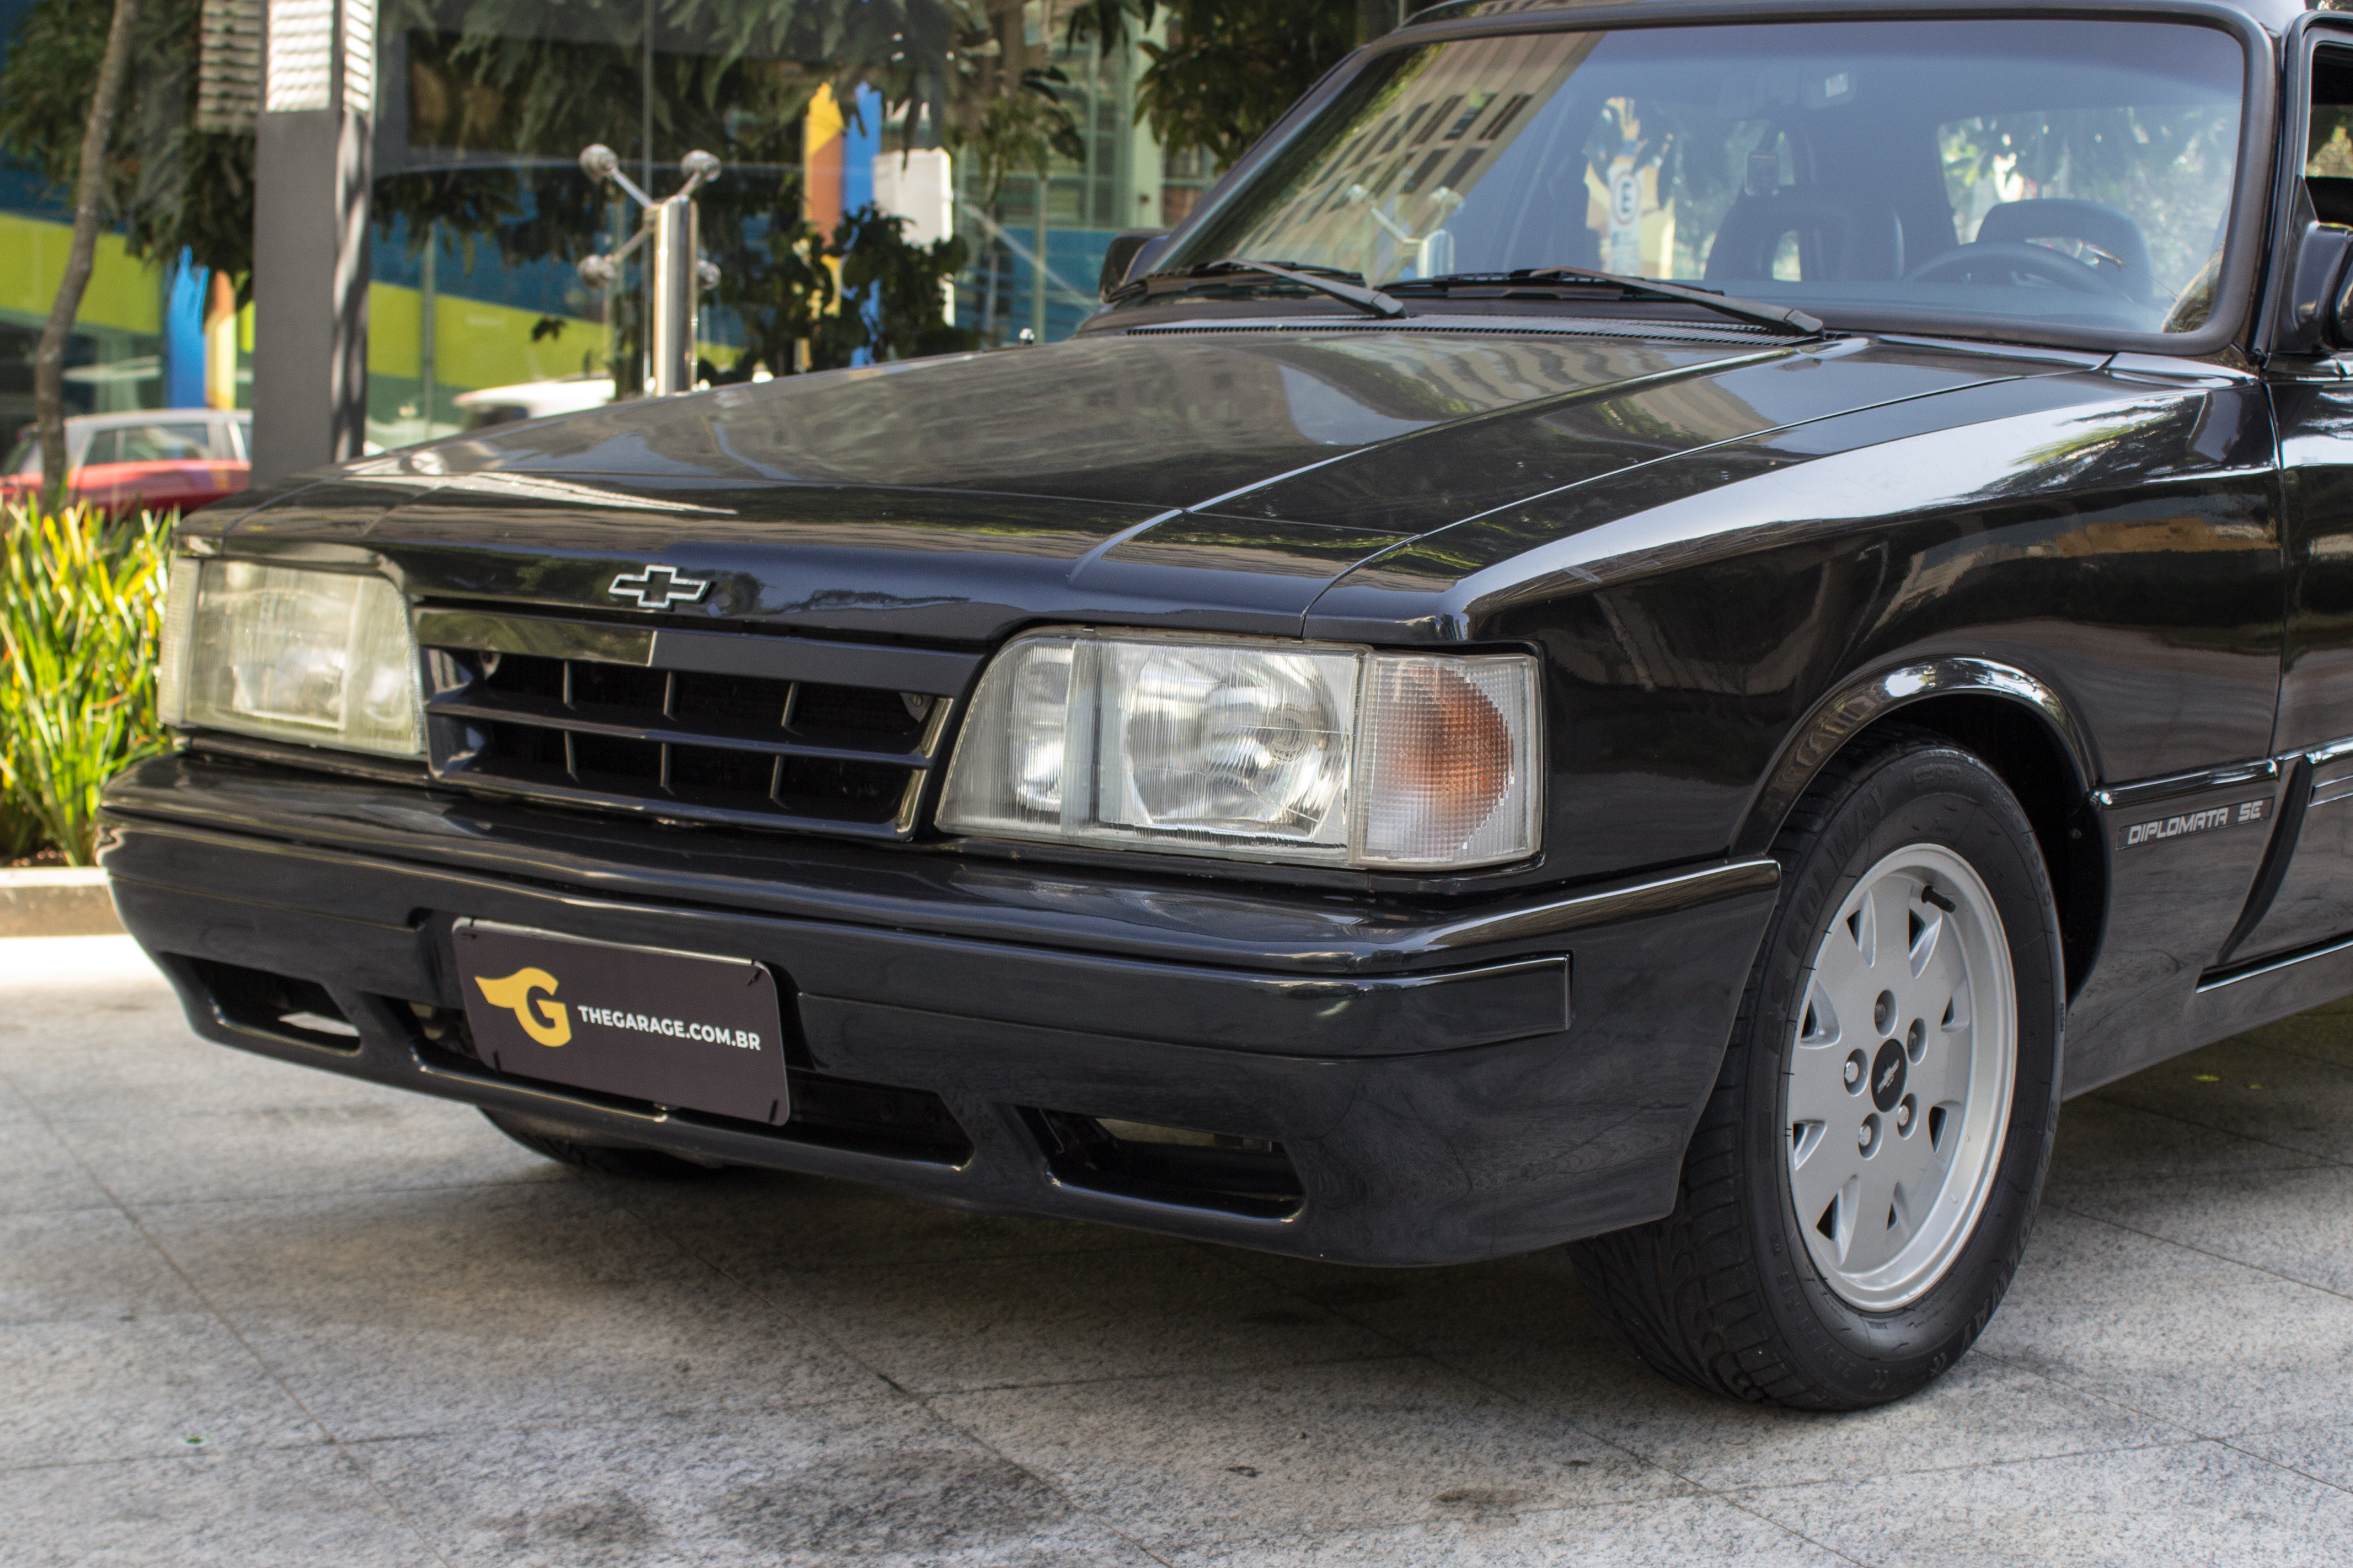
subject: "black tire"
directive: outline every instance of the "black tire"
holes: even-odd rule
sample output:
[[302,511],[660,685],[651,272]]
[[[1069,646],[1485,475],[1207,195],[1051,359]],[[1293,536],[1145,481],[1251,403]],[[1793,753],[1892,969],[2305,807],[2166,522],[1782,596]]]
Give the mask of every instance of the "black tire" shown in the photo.
[[[2065,976],[2058,922],[2043,860],[2026,816],[2000,779],[1977,756],[1930,732],[1900,730],[1871,738],[1832,763],[1798,805],[1772,849],[1783,870],[1783,893],[1753,969],[1719,1077],[1690,1141],[1674,1209],[1663,1219],[1577,1244],[1573,1257],[1588,1298],[1649,1365],[1677,1381],[1740,1399],[1820,1410],[1865,1408],[1909,1395],[1948,1368],[1980,1334],[2005,1292],[2029,1238],[2057,1124]],[[1801,984],[1865,870],[1919,843],[1949,849],[1978,874],[1998,910],[2016,992],[2015,1073],[2000,1152],[1986,1156],[1989,1181],[1973,1228],[1955,1230],[1949,1260],[1924,1294],[1888,1311],[1862,1310],[1833,1289],[1811,1253],[1792,1198],[1792,1135],[1785,1077],[1800,1029]]]
[[609,1176],[673,1181],[704,1179],[720,1173],[725,1167],[701,1164],[658,1150],[585,1141],[576,1131],[557,1124],[482,1108],[482,1113],[491,1123],[519,1144],[545,1158],[571,1167]]

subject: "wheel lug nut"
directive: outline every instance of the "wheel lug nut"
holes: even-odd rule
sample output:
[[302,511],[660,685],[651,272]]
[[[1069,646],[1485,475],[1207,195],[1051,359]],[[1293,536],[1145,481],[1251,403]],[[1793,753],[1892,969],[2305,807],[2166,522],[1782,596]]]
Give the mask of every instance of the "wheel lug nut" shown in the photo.
[[1895,1113],[1896,1123],[1899,1129],[1908,1128],[1912,1120],[1912,1109],[1908,1100],[1897,1107]]
[[1872,1131],[1867,1124],[1858,1129],[1858,1142],[1859,1147],[1867,1151],[1873,1142]]
[[1852,1058],[1844,1064],[1843,1075],[1845,1082],[1851,1086],[1859,1080],[1861,1073],[1860,1064]]

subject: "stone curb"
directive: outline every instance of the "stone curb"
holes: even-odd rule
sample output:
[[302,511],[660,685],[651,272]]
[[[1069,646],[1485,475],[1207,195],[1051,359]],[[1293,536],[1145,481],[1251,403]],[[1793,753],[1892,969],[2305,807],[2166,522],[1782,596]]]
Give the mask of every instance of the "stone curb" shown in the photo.
[[0,938],[123,934],[123,930],[112,903],[105,872],[99,868],[27,868],[0,869]]

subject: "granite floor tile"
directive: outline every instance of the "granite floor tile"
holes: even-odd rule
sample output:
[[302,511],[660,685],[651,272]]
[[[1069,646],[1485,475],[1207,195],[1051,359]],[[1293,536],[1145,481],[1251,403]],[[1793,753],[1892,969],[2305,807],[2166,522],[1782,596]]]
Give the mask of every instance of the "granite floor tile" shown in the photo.
[[211,1110],[173,1106],[170,1090],[148,1087],[118,1098],[123,1115],[56,1117],[55,1132],[84,1163],[107,1173],[108,1183],[123,1202],[142,1210],[159,1205],[431,1187],[457,1187],[571,1181],[574,1173],[507,1139],[470,1107],[292,1066],[255,1061],[303,1079],[299,1095],[272,1090]]
[[1968,1468],[1936,1477],[1866,1477],[1796,1488],[1736,1493],[1736,1500],[1858,1563],[1902,1568],[2169,1568],[2174,1565],[2342,1563],[2353,1559],[2353,1497],[2213,1442]]
[[101,1021],[86,1030],[91,1037],[35,1051],[20,1049],[0,1064],[11,1083],[47,1116],[58,1121],[104,1121],[152,1116],[161,1110],[205,1115],[256,1105],[286,1106],[352,1103],[404,1092],[301,1064],[282,1061],[203,1039],[189,1031],[175,1004],[130,1009],[134,1016]]
[[2336,1422],[2306,1427],[2242,1434],[2230,1439],[2231,1446],[2275,1465],[2353,1494],[2353,1423]]
[[1218,1248],[1181,1247],[955,1261],[765,1279],[765,1288],[797,1302],[795,1312],[902,1387],[922,1393],[1352,1360],[1396,1353],[1393,1345],[1255,1277]]
[[58,1321],[132,1321],[142,1316],[204,1310],[204,1301],[130,1216],[112,1205],[106,1208],[0,1216],[0,1328],[15,1323]]
[[1664,1496],[1695,1489],[1561,1421],[1417,1358],[1220,1374],[1196,1374],[938,1396],[931,1407],[1027,1468],[1047,1477],[1088,1510],[1115,1521],[1157,1555],[1218,1553],[1263,1542],[1421,1522],[1458,1521]]
[[2353,1068],[2271,1047],[2259,1032],[2236,1037],[2156,1066],[2094,1092],[2096,1098],[2339,1163],[2353,1163]]
[[1188,1245],[1141,1232],[1084,1222],[973,1214],[846,1181],[781,1173],[738,1172],[709,1183],[633,1185],[615,1197],[684,1249],[732,1273],[753,1279],[779,1279],[897,1264],[934,1264],[1071,1252],[1165,1249]]
[[2194,1110],[2207,1096],[2206,1087],[2172,1070],[2173,1064],[2157,1070],[2169,1075],[2151,1110],[2096,1092],[2071,1100],[2063,1105],[2045,1193],[2056,1199],[2083,1187],[2127,1186],[2179,1177],[2318,1167],[2330,1163],[2323,1156],[2188,1121],[2176,1114],[2187,1098]]
[[112,1199],[41,1117],[0,1076],[0,1215],[111,1206]]
[[983,1563],[1015,1568],[1143,1567],[1150,1559],[1050,1486],[898,1399],[797,1410],[622,1424],[587,1424],[354,1445],[353,1456],[453,1568],[633,1568],[649,1563],[955,1568]]
[[1510,1394],[1578,1419],[1578,1411],[1619,1408],[1657,1398],[1664,1384],[1627,1350],[1606,1321],[1590,1308],[1577,1280],[1567,1248],[1556,1248],[1490,1263],[1436,1269],[1391,1270],[1345,1268],[1273,1257],[1243,1257],[1239,1263],[1304,1300],[1365,1327],[1398,1345],[1469,1372]]
[[873,1375],[748,1291],[678,1252],[639,1222],[613,1209],[588,1182],[172,1206],[152,1211],[149,1226],[214,1304],[336,1436],[368,1436],[684,1410],[759,1409],[865,1395],[881,1386]]
[[2071,1389],[1983,1353],[1974,1353],[1917,1395],[1862,1413],[1820,1415],[1739,1404],[1655,1379],[1607,1401],[1553,1405],[1567,1417],[1595,1435],[1714,1489],[1913,1474],[1958,1466],[2117,1449],[2186,1439],[2189,1435],[2166,1423]]
[[321,1430],[237,1338],[211,1312],[195,1311],[146,1314],[115,1322],[81,1319],[0,1325],[0,1387],[9,1390],[0,1425],[0,1469],[213,1452],[237,1452],[317,1443]]
[[2353,998],[2325,1005],[2239,1037],[2289,1054],[2301,1055],[2353,1069]]
[[70,1067],[73,1052],[90,1047],[138,1049],[167,1026],[185,1036],[185,1024],[174,991],[129,937],[9,939],[0,944],[0,994],[10,1001],[5,1018],[0,1018],[0,1070],[54,1063]]
[[2306,1283],[2353,1300],[2353,1167],[2326,1167],[2085,1187],[2065,1195],[2064,1206],[2081,1214]]
[[1534,1513],[1483,1517],[1468,1509],[1465,1518],[1299,1540],[1264,1542],[1220,1555],[1176,1554],[1174,1563],[1215,1563],[1221,1568],[1843,1568],[1852,1563],[1725,1499],[1702,1496]]
[[354,1467],[322,1443],[301,1448],[0,1471],[0,1521],[5,1521],[5,1553],[10,1568],[195,1568],[316,1563],[335,1568],[427,1568],[437,1561],[417,1533],[400,1520]]
[[1556,1250],[1493,1264],[1435,1271],[1330,1270],[1273,1259],[1252,1263],[1303,1294],[1595,1436],[1713,1488],[1822,1479],[1863,1468],[1888,1472],[2178,1440],[2186,1435],[2162,1422],[1975,1353],[1919,1395],[1883,1409],[1850,1415],[1816,1415],[1731,1402],[1666,1381],[1632,1356],[1581,1297],[1565,1250]]
[[1981,1350],[2015,1365],[2207,1436],[2286,1427],[2337,1418],[2353,1406],[2353,1300],[2060,1209],[2046,1209],[2013,1287],[1979,1343]]
[[581,1177],[518,1149],[470,1111],[197,1041],[160,979],[123,938],[0,942],[0,1561],[6,1563],[601,1564],[1552,1564],[2325,1562],[2353,1559],[2353,1002],[2257,1030],[2070,1103],[2040,1234],[1982,1348],[1919,1397],[1883,1410],[1831,1418],[1740,1406],[1683,1391],[1643,1368],[1584,1300],[1565,1249],[1461,1268],[1376,1271],[1206,1247],[1090,1225],[968,1215],[829,1180],[744,1173],[673,1187]]

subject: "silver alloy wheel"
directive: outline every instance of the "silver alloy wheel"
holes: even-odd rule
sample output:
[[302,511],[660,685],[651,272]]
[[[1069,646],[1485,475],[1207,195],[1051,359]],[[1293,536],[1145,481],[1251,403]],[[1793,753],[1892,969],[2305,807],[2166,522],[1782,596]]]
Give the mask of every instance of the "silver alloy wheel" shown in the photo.
[[1810,1255],[1825,1280],[1842,1300],[1864,1310],[1892,1310],[1921,1297],[1944,1276],[1976,1226],[2000,1160],[2017,1074],[2016,989],[2001,921],[1989,889],[1967,861],[1940,846],[1918,843],[1884,857],[1863,874],[1820,940],[1799,993],[1804,998],[1783,1082],[1792,1204]]

